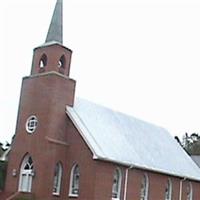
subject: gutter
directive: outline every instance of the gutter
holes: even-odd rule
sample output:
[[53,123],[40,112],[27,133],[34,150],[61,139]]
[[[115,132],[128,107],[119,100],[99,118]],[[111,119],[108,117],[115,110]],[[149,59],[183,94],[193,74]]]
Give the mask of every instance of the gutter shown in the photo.
[[172,173],[162,170],[161,170],[154,168],[150,168],[147,166],[140,166],[140,165],[136,163],[137,164],[133,164],[129,162],[130,163],[126,162],[122,162],[112,159],[105,157],[100,156],[97,154],[95,154],[97,158],[95,159],[100,160],[102,160],[103,161],[115,163],[120,165],[129,167],[130,166],[134,166],[134,168],[147,171],[157,173],[159,173],[163,175],[167,175],[175,177],[184,179],[188,179],[192,181],[195,181],[200,182],[200,179],[193,177],[186,176],[179,174],[178,174],[171,172]]
[[[155,168],[146,166],[142,166],[137,163],[134,164],[130,162],[122,161],[106,157],[106,156],[101,148],[95,140],[94,141],[94,142],[98,149],[98,151],[97,151],[86,137],[84,133],[84,131],[88,132],[89,133],[91,137],[91,133],[90,132],[79,116],[73,108],[74,107],[66,106],[66,113],[71,120],[72,122],[75,126],[83,139],[86,143],[91,151],[93,155],[93,159],[96,160],[101,160],[103,161],[115,163],[123,166],[127,166],[128,167],[133,166],[138,169],[145,170],[157,173],[161,173],[161,174],[173,176],[173,177],[186,178],[192,181],[195,181],[200,182],[200,177],[198,178],[193,177],[195,176],[188,177],[190,176],[185,176],[181,174],[177,174],[176,172],[171,172],[160,169]],[[101,152],[102,155],[101,155],[97,152]],[[81,123],[81,128],[80,126]],[[78,123],[77,121],[78,119]]]
[[123,200],[126,200],[127,196],[128,180],[128,174],[129,170],[133,168],[135,166],[132,165],[128,168],[126,168],[125,178],[124,191],[124,195]]

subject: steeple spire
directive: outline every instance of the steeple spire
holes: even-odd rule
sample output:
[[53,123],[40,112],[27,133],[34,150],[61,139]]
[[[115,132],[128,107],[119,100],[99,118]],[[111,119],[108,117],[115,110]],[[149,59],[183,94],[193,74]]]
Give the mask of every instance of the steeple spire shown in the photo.
[[56,3],[54,11],[45,42],[45,43],[39,46],[34,49],[34,54],[31,75],[37,74],[39,73],[56,72],[65,76],[69,77],[71,60],[72,51],[63,45],[63,0],[56,0]]
[[61,43],[62,45],[63,41],[63,0],[57,0],[57,1],[52,18],[49,28],[48,32],[45,43],[55,41]]

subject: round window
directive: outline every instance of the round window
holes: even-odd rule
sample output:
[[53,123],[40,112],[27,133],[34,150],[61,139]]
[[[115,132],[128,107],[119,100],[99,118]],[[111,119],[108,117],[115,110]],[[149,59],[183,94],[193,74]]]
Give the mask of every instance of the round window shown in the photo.
[[36,116],[31,116],[27,119],[26,124],[26,131],[29,133],[33,133],[36,129],[38,124],[38,120]]

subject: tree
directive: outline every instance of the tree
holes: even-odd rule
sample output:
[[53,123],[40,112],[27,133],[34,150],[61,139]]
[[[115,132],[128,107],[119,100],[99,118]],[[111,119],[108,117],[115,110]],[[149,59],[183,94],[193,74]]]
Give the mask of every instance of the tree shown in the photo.
[[197,133],[192,133],[190,136],[188,133],[184,133],[186,134],[184,135],[182,140],[181,143],[179,139],[176,135],[175,138],[181,145],[189,155],[200,155],[200,135]]
[[0,158],[4,152],[3,143],[0,142]]
[[[4,161],[0,160],[0,191],[4,189],[5,181],[7,166],[7,161]],[[7,142],[4,144],[0,142],[0,158],[6,150],[10,147],[10,144]]]

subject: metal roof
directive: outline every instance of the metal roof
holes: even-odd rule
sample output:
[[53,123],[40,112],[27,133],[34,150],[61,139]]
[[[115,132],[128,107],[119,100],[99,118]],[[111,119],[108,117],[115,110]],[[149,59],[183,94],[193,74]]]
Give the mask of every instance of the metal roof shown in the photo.
[[63,1],[61,0],[57,0],[53,15],[51,21],[48,32],[45,43],[46,42],[56,41],[62,44],[63,42]]
[[200,155],[191,155],[191,157],[193,160],[198,166],[199,168],[200,166]]
[[128,166],[135,166],[135,167],[172,175],[182,177],[184,177],[196,180],[200,180],[200,170],[197,166],[172,136],[168,132],[168,131],[160,127],[124,114],[112,110],[78,98],[75,102],[74,107],[67,107],[66,112],[93,153],[94,159],[106,160]]

